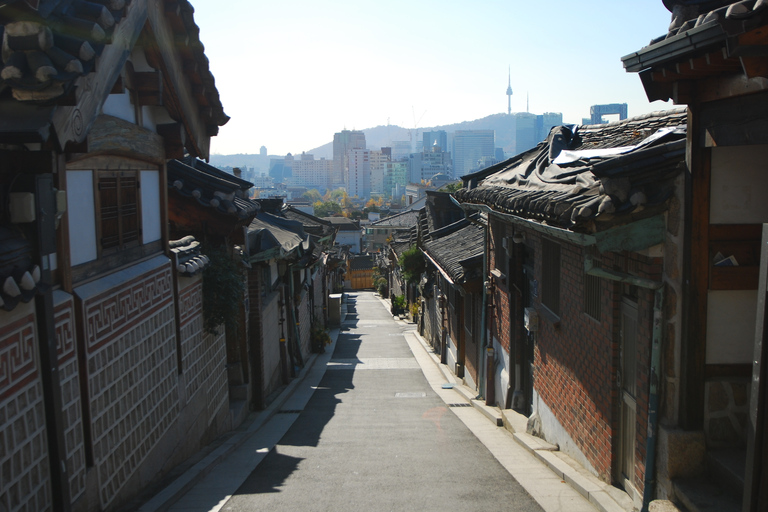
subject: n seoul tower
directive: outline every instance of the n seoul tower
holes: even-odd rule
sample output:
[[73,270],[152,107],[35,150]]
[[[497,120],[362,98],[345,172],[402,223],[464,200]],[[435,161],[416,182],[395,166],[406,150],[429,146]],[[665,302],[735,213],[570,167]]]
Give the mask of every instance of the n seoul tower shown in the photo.
[[511,114],[511,97],[513,93],[511,86],[511,67],[510,65],[509,74],[509,78],[508,87],[506,93],[508,97],[508,114]]

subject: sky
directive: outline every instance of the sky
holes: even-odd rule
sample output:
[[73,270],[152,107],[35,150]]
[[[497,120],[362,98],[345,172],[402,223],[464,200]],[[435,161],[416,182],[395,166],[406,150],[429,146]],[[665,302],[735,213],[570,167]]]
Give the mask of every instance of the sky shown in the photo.
[[263,144],[271,155],[297,154],[331,142],[335,132],[390,124],[408,128],[422,128],[472,120],[507,111],[506,87],[511,72],[512,112],[562,112],[565,123],[579,123],[588,116],[591,104],[627,103],[630,116],[673,107],[667,103],[649,103],[636,73],[625,73],[620,58],[649,44],[652,38],[665,34],[671,17],[660,0],[548,0],[473,0],[389,0],[385,1],[354,0],[192,0],[200,34],[224,109],[230,120],[211,141],[212,154],[258,153]]

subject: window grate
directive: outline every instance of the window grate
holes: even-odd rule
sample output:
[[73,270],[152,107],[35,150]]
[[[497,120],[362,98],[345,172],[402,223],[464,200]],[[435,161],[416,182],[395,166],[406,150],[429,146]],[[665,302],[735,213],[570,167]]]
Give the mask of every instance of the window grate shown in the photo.
[[601,319],[601,279],[596,276],[586,274],[584,283],[585,297],[584,309],[585,313],[594,319],[600,321]]

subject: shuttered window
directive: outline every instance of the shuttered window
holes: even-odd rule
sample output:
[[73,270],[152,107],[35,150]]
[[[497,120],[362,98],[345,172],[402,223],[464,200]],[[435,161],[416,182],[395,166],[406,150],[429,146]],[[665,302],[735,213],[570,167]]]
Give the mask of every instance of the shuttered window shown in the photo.
[[556,242],[546,239],[542,239],[542,257],[541,261],[542,265],[541,300],[542,304],[548,308],[553,313],[560,316],[560,274],[561,270],[560,266],[561,256],[560,245]]
[[139,199],[139,181],[136,171],[99,171],[98,176],[99,214],[99,241],[102,254],[107,254],[138,245],[140,238]]

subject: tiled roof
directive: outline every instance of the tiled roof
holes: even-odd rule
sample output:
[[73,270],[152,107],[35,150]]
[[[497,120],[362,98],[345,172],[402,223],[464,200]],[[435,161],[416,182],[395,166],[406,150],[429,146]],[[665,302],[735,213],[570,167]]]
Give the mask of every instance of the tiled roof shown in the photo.
[[41,277],[41,269],[33,263],[31,243],[20,232],[0,225],[0,309],[11,311],[20,303],[27,303],[33,299],[37,291],[37,287]]
[[188,236],[181,239],[169,241],[169,246],[177,272],[181,275],[188,277],[202,272],[210,263],[210,259],[201,253],[200,248],[200,243],[192,236]]
[[673,192],[673,179],[680,172],[685,156],[685,133],[687,114],[684,108],[654,113],[604,125],[580,126],[573,131],[565,126],[553,129],[546,141],[535,148],[487,170],[464,177],[465,187],[453,194],[460,202],[482,204],[501,212],[579,232],[594,232],[635,219],[653,215],[665,209],[667,200]]
[[245,219],[256,214],[260,207],[259,202],[248,198],[247,191],[253,184],[227,173],[196,159],[187,159],[184,161],[172,160],[167,163],[169,189],[184,197],[193,198],[200,204],[213,209],[223,214],[236,216],[241,219]]
[[[0,79],[0,96],[9,91],[8,103],[2,107],[5,115],[16,115],[14,103],[38,106],[17,117],[24,122],[18,129],[33,131],[40,129],[44,140],[48,133],[43,127],[49,123],[53,105],[71,105],[77,80],[95,71],[98,58],[106,47],[113,43],[113,37],[122,21],[129,18],[134,4],[131,0],[0,0],[0,33],[2,40]],[[229,120],[224,112],[204,48],[199,38],[199,29],[194,20],[194,10],[188,0],[169,0],[161,3],[160,7],[177,39],[187,42],[177,48],[182,60],[190,63],[186,77],[199,87],[192,88],[195,100],[207,114],[205,121],[209,135],[216,135],[219,127]],[[124,39],[135,35],[124,32],[114,44],[125,44]]]
[[[692,0],[665,0],[665,5],[674,12],[668,32],[656,38],[647,46],[622,58],[625,69],[630,72],[642,72],[649,69],[671,66],[660,78],[662,83],[677,78],[681,79],[694,78],[726,72],[738,72],[743,68],[738,58],[757,54],[757,48],[766,45],[753,38],[750,43],[740,42],[738,37],[768,24],[768,0],[746,0],[734,2],[719,0],[706,1]],[[669,98],[669,92],[662,88],[662,92],[647,92],[650,100]],[[673,65],[679,62],[683,63],[680,68]]]
[[290,205],[286,205],[281,212],[284,217],[301,223],[305,231],[314,235],[324,236],[333,232],[332,223],[326,220],[314,216],[297,209]]
[[385,227],[408,228],[415,225],[418,221],[419,214],[418,210],[411,210],[399,213],[372,223],[368,226],[373,227]]
[[305,239],[302,235],[303,229],[300,224],[294,222],[262,211],[250,224],[248,228],[247,245],[248,255],[254,256],[261,252],[280,247],[286,254],[301,246]]
[[323,220],[330,222],[334,227],[340,231],[360,231],[361,229],[358,223],[345,217],[324,217]]
[[353,256],[350,260],[350,270],[366,270],[374,268],[375,264],[374,257],[366,255]]
[[480,276],[468,272],[468,267],[477,267],[478,259],[482,257],[484,250],[484,227],[466,220],[462,220],[441,230],[444,234],[440,237],[424,243],[423,250],[458,285]]

